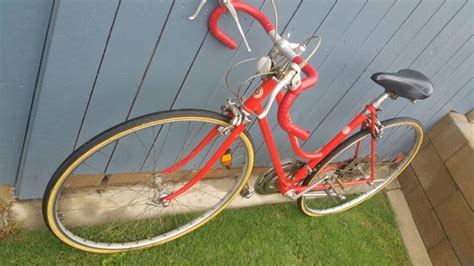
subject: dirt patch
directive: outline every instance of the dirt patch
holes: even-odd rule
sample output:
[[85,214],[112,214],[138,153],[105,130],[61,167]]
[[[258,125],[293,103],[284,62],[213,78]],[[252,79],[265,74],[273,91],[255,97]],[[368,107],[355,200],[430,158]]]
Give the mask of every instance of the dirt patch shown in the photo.
[[11,221],[9,221],[9,217],[10,205],[5,202],[1,200],[0,201],[0,239],[4,238],[15,233],[19,230],[20,227],[18,223]]

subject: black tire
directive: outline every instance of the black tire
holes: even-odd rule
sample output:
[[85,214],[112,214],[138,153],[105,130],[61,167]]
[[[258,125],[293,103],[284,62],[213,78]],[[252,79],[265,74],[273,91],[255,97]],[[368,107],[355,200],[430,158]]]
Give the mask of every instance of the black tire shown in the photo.
[[191,223],[190,228],[185,230],[176,236],[161,240],[154,243],[144,245],[131,248],[128,247],[108,249],[89,246],[79,243],[68,235],[67,230],[63,230],[58,224],[60,219],[57,215],[56,210],[57,202],[66,181],[71,173],[75,170],[79,163],[88,159],[92,154],[91,150],[97,151],[99,146],[108,144],[121,138],[127,134],[133,134],[128,132],[137,132],[149,124],[158,121],[172,121],[167,123],[173,123],[175,119],[202,118],[204,122],[210,122],[222,125],[229,125],[230,122],[228,117],[222,114],[205,110],[189,109],[184,109],[180,110],[176,110],[160,112],[144,115],[117,125],[96,136],[75,150],[60,166],[56,171],[50,180],[44,193],[42,208],[43,216],[45,223],[50,231],[60,240],[76,248],[87,251],[97,253],[112,253],[124,251],[132,249],[139,249],[154,246],[168,242],[184,235],[196,229],[207,222],[219,213],[235,198],[246,183],[253,167],[254,152],[251,138],[248,132],[244,131],[239,139],[243,140],[245,150],[248,154],[249,158],[241,178],[236,182],[242,182],[232,186],[233,190],[225,197],[226,201],[217,207],[209,216],[198,220],[196,217],[196,223]]
[[[376,194],[389,184],[392,181],[406,168],[416,155],[421,145],[423,138],[423,131],[421,123],[416,119],[401,117],[403,118],[395,118],[383,121],[382,124],[385,128],[395,127],[401,125],[408,125],[414,129],[416,133],[416,141],[411,149],[410,156],[399,165],[386,181],[385,181],[373,191],[367,192],[356,198],[349,201],[350,204],[345,203],[343,208],[332,207],[336,211],[327,212],[323,209],[319,210],[310,210],[305,204],[305,198],[302,197],[297,200],[297,204],[300,210],[307,215],[314,217],[327,215],[347,210],[354,207],[367,200],[371,197]],[[316,178],[321,170],[338,156],[345,151],[355,143],[359,142],[366,138],[370,138],[370,133],[368,129],[365,129],[351,136],[342,143],[334,150],[313,169],[313,173],[304,179],[302,185],[307,186]],[[361,198],[362,195],[366,198]],[[383,140],[384,135],[382,135]]]

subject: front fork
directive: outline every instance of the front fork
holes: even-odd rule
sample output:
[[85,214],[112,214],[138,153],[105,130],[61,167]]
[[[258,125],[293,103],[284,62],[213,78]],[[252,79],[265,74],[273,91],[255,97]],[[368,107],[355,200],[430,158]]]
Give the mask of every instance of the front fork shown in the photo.
[[[244,130],[246,125],[245,124],[241,124],[233,130],[227,138],[202,169],[188,182],[180,188],[172,193],[161,199],[161,202],[165,204],[168,203],[186,191],[194,185],[203,178],[205,174],[209,171],[219,158],[225,153]],[[197,150],[196,154],[199,152]]]
[[201,152],[204,147],[211,142],[211,140],[220,134],[228,136],[218,149],[201,170],[189,181],[177,190],[161,198],[160,201],[164,206],[169,205],[170,202],[193,186],[203,178],[205,174],[209,171],[219,158],[225,153],[244,130],[249,121],[246,114],[244,114],[238,104],[228,99],[227,104],[223,108],[223,112],[227,112],[227,116],[232,120],[229,126],[217,126],[210,131],[206,136],[193,150],[190,154],[173,166],[163,171],[163,174],[168,174],[178,169],[186,164],[200,152]]

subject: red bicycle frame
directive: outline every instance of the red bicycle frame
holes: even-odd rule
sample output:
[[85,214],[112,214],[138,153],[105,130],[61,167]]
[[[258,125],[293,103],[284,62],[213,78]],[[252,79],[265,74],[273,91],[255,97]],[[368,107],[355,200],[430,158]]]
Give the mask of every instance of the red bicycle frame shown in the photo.
[[[318,151],[310,153],[303,151],[297,139],[305,140],[309,138],[310,132],[300,128],[292,123],[289,114],[289,110],[294,102],[301,92],[315,85],[318,80],[317,71],[309,64],[304,64],[303,58],[295,55],[291,58],[294,64],[304,65],[300,70],[307,76],[302,81],[300,86],[294,90],[288,90],[285,94],[281,91],[277,94],[276,99],[278,106],[278,121],[281,127],[287,132],[292,148],[297,156],[306,161],[306,165],[302,167],[296,172],[291,180],[287,178],[282,167],[279,154],[266,117],[257,119],[271,158],[278,177],[277,187],[284,196],[290,191],[297,193],[307,190],[310,186],[300,186],[300,182],[330,153],[358,128],[369,127],[372,133],[371,144],[371,175],[368,179],[349,182],[345,182],[344,185],[353,185],[371,182],[374,178],[374,174],[376,115],[377,107],[372,104],[367,105],[365,111],[355,116],[353,120],[325,145]],[[162,201],[171,201],[201,180],[216,162],[229,148],[245,129],[247,123],[242,123],[234,128],[227,138],[205,165],[192,179],[180,188],[162,199]],[[245,102],[242,107],[245,111],[258,115],[262,114],[264,102],[277,86],[277,82],[270,77],[265,80]],[[220,5],[212,12],[209,21],[210,32],[218,39],[230,48],[236,48],[235,42],[218,28],[217,23],[220,17],[226,10],[226,6]],[[215,137],[221,133],[216,127],[204,137],[198,145],[183,159],[173,166],[164,170],[162,174],[168,174],[182,167],[203,149]],[[262,25],[267,33],[272,34],[274,28],[269,19],[259,10],[241,1],[232,0],[235,10],[244,11],[258,20]],[[310,190],[323,190],[329,185],[319,184]],[[232,119],[232,114],[227,115]]]
[[[278,177],[277,187],[283,195],[291,190],[297,193],[305,190],[309,187],[297,185],[309,174],[309,170],[315,167],[332,151],[348,137],[355,129],[368,126],[374,128],[373,123],[369,123],[367,113],[372,117],[375,107],[372,105],[367,105],[367,112],[363,112],[359,114],[343,129],[325,145],[319,151],[309,154],[302,150],[295,135],[288,134],[293,149],[298,156],[303,159],[309,159],[305,166],[299,169],[295,174],[294,179],[289,180],[286,176],[281,165],[281,162],[274,139],[271,133],[267,118],[259,119],[258,122]],[[216,162],[227,150],[245,129],[247,124],[243,123],[232,131],[216,152],[199,172],[187,183],[179,189],[164,198],[171,201],[201,180]],[[261,85],[244,104],[244,108],[258,114],[262,111],[262,103],[273,89],[276,84],[273,80],[267,78]],[[178,169],[183,166],[193,158],[215,137],[220,133],[217,127],[216,127],[204,137],[194,149],[183,159],[173,166],[163,171],[162,174],[168,174]],[[374,145],[375,141],[372,137],[371,146],[371,166],[372,174],[369,179],[344,183],[344,185],[353,185],[367,183],[373,180],[373,171]],[[313,188],[313,190],[320,190],[327,187],[322,184]],[[283,92],[276,98],[279,106],[283,97]],[[370,119],[370,121],[375,121],[375,119]]]

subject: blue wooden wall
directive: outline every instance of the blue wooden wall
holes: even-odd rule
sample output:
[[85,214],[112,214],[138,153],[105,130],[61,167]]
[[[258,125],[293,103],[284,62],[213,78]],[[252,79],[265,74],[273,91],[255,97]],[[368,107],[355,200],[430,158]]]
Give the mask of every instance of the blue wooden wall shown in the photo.
[[29,0],[0,0],[0,7],[0,184],[15,184],[27,126],[34,94],[47,31],[52,9],[52,0],[33,1]]
[[[203,13],[193,23],[186,19],[198,5],[198,0],[114,0],[104,1],[42,0],[0,1],[1,58],[0,95],[0,183],[15,184],[17,196],[25,199],[41,197],[45,186],[52,173],[67,155],[94,135],[115,124],[140,115],[160,110],[183,108],[203,108],[217,110],[230,94],[224,85],[223,74],[230,65],[243,59],[264,55],[271,45],[260,26],[248,17],[242,16],[241,21],[252,49],[249,54],[243,46],[231,51],[219,43],[207,31],[207,14],[217,4],[210,0]],[[383,91],[368,79],[372,73],[379,71],[396,71],[402,68],[412,68],[422,71],[433,80],[435,91],[432,97],[415,105],[404,100],[392,101],[385,106],[382,117],[411,116],[418,118],[429,128],[452,108],[463,113],[474,107],[473,82],[473,0],[277,0],[279,11],[279,28],[282,33],[291,33],[292,40],[302,40],[316,32],[324,40],[311,62],[319,69],[320,79],[318,86],[301,96],[292,114],[295,122],[315,132],[304,145],[305,149],[316,149],[340,129],[366,102]],[[257,126],[251,128],[257,151],[257,164],[264,165],[270,163]],[[282,131],[274,126],[274,133],[283,157],[293,156]],[[254,66],[238,68],[232,75],[235,82],[254,74]],[[240,41],[236,28],[231,19],[227,16],[221,23],[222,28]],[[270,0],[247,0],[271,16]],[[273,109],[269,116],[272,126],[276,125],[276,113]]]

